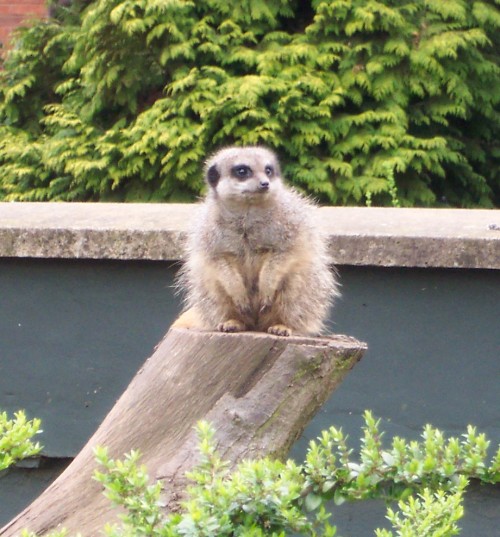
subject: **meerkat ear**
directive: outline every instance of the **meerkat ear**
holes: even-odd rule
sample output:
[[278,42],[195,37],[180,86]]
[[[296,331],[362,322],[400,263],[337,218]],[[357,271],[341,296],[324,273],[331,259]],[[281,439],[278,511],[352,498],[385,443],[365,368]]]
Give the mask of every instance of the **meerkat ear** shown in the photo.
[[213,187],[217,185],[220,178],[220,173],[217,168],[215,164],[214,164],[208,168],[206,175],[207,182]]

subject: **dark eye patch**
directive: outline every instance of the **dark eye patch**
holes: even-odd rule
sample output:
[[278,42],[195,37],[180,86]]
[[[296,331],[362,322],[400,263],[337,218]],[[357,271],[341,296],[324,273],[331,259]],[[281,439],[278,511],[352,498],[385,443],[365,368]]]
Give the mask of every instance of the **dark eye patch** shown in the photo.
[[252,169],[249,166],[245,165],[236,165],[231,168],[231,172],[232,176],[241,180],[245,180],[249,178],[253,175]]
[[209,184],[214,188],[217,184],[220,178],[220,173],[217,168],[216,165],[213,165],[208,169],[207,174],[207,180]]
[[265,168],[265,172],[268,177],[270,177],[274,176],[274,170],[273,166],[269,165],[266,165]]

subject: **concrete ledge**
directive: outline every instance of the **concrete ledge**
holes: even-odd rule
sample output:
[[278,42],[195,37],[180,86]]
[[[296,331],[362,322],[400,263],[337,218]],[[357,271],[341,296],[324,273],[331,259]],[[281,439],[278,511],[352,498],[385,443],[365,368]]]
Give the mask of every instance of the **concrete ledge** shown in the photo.
[[[182,243],[192,215],[193,206],[188,204],[38,203],[0,203],[0,257],[70,258],[134,260],[177,260],[182,258]],[[500,210],[350,208],[326,207],[320,209],[321,223],[329,234],[332,253],[336,264],[414,267],[444,267],[500,269]]]

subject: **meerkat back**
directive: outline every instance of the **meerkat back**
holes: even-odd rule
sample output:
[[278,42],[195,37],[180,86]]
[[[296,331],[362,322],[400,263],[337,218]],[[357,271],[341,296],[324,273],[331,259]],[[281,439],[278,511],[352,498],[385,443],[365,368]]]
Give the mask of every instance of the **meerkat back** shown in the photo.
[[185,311],[173,326],[209,330],[232,331],[257,330],[285,336],[292,334],[313,335],[321,333],[334,297],[338,294],[337,282],[331,269],[326,240],[315,223],[315,207],[306,199],[283,184],[280,166],[276,155],[266,147],[225,147],[206,162],[205,177],[209,191],[197,215],[187,244],[186,261],[179,275],[178,286],[186,292]]

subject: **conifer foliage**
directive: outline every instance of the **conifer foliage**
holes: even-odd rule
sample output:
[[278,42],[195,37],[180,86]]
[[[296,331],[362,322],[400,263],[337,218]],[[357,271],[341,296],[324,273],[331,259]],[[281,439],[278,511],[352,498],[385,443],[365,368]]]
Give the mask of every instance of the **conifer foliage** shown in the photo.
[[490,206],[500,203],[500,37],[500,0],[238,0],[78,0],[58,5],[54,18],[22,30],[0,73],[0,200],[192,200],[203,188],[200,171],[204,157],[222,145],[263,143],[279,151],[288,181],[325,203],[338,204]]

